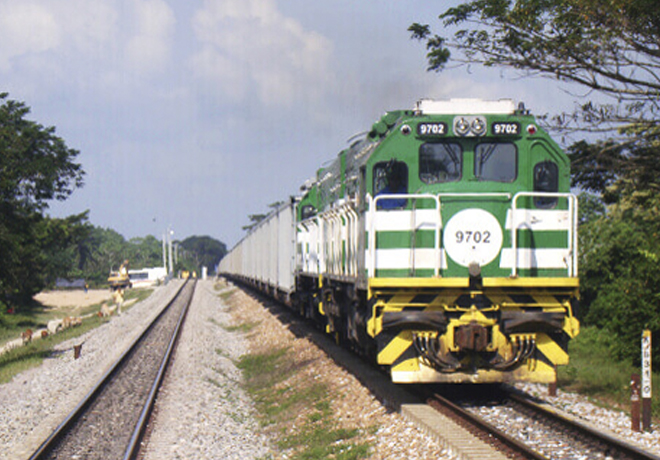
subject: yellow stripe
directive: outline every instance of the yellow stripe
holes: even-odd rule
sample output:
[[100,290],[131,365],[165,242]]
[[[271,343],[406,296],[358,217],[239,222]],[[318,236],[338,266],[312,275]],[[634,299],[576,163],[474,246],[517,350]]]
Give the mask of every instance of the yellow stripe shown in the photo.
[[[370,289],[387,288],[469,288],[469,277],[462,277],[460,278],[369,278],[368,283]],[[483,286],[490,288],[496,287],[503,288],[525,287],[540,288],[579,288],[579,278],[483,278]]]
[[579,288],[579,278],[483,278],[483,287],[498,287],[502,288],[517,287],[546,288]]
[[393,307],[409,305],[414,298],[414,294],[401,292],[395,295],[385,303],[387,307]]
[[369,278],[368,282],[370,289],[385,288],[431,288],[435,287],[442,288],[465,288],[469,287],[469,278]]
[[419,365],[419,361],[417,358],[413,358],[401,362],[391,368],[391,372],[412,372],[419,371],[420,366]]
[[412,340],[412,333],[409,331],[402,331],[381,351],[378,353],[378,363],[386,365],[392,364],[400,356],[406,351],[411,344]]
[[537,336],[537,347],[550,361],[556,365],[563,365],[568,364],[568,356],[567,352],[545,334],[539,333]]

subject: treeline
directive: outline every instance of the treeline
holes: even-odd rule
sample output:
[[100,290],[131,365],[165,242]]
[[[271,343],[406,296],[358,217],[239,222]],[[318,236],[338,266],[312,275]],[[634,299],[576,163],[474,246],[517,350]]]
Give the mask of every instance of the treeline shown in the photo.
[[[77,237],[57,246],[51,246],[51,250],[47,252],[48,260],[46,272],[48,276],[45,281],[48,286],[52,286],[57,278],[76,279],[81,278],[94,285],[105,286],[109,272],[117,269],[124,260],[129,260],[129,269],[164,266],[164,258],[168,259],[167,253],[163,253],[163,242],[151,235],[126,239],[115,230],[93,226],[85,221],[72,223],[68,221],[70,233]],[[225,244],[207,236],[193,236],[180,241],[174,241],[172,245],[173,253],[174,273],[184,270],[200,273],[202,267],[207,267],[209,274],[213,274],[217,264],[227,251]]]
[[[25,304],[34,294],[46,288],[54,287],[58,279],[74,280],[83,279],[91,286],[106,287],[109,272],[117,269],[124,260],[129,260],[129,269],[164,266],[163,242],[151,235],[126,239],[113,229],[98,227],[88,223],[86,212],[64,218],[54,218],[34,215],[30,222],[30,238],[20,238],[13,247],[15,258],[0,260],[1,283],[6,289],[3,303],[15,307]],[[227,251],[225,244],[208,236],[193,236],[180,241],[173,241],[173,257],[175,273],[181,270],[201,272],[201,267],[207,267],[209,274],[213,274],[217,264]]]
[[[30,111],[24,103],[10,100],[7,93],[0,93],[0,316],[10,307],[16,310],[29,304],[33,295],[48,287],[52,287],[58,278],[73,279],[83,278],[89,283],[104,286],[110,271],[127,259],[133,268],[163,266],[163,244],[153,236],[127,240],[116,231],[93,226],[88,220],[88,212],[63,218],[52,218],[45,213],[51,200],[65,200],[77,188],[83,186],[84,172],[80,164],[75,161],[79,152],[66,146],[64,140],[57,136],[53,127],[45,127],[26,118]],[[217,263],[227,251],[224,244],[209,237],[194,237],[174,242],[176,270],[200,271],[203,265],[212,273]]]

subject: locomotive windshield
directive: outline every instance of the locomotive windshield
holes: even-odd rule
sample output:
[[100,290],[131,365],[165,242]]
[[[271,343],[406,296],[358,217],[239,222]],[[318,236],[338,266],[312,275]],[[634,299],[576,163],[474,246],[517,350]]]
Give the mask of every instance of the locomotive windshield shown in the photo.
[[462,165],[463,161],[462,149],[460,145],[456,143],[425,143],[420,147],[419,154],[419,176],[421,181],[427,184],[432,184],[457,181],[461,178]]
[[476,178],[482,181],[511,182],[515,181],[517,174],[517,147],[512,143],[481,143],[476,146],[475,151],[475,156],[474,173]]

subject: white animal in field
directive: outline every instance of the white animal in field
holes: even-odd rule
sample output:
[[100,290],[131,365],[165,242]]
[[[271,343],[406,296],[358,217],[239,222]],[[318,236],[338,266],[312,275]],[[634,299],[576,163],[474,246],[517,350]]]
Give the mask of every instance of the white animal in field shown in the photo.
[[54,320],[49,321],[47,325],[47,329],[49,334],[55,334],[61,330],[62,328],[62,320],[58,319],[54,319]]

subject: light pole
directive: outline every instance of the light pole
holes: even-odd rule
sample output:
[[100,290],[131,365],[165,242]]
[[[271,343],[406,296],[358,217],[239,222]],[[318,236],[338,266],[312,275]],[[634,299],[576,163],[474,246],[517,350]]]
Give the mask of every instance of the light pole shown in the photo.
[[171,228],[171,226],[172,225],[168,226],[168,235],[169,255],[169,273],[173,273],[173,265],[172,246],[172,237],[174,233],[174,232]]
[[167,238],[165,233],[163,233],[162,236],[162,245],[163,263],[163,267],[166,271],[167,274],[167,258],[166,253],[167,255],[166,238]]

